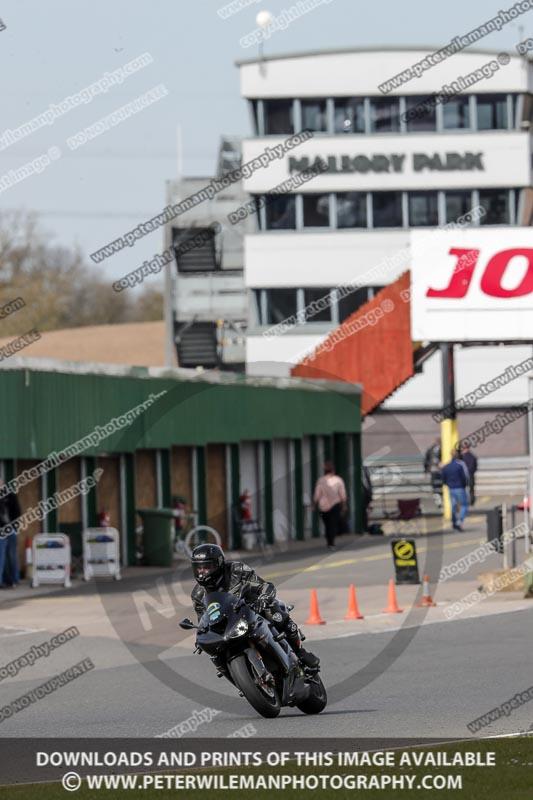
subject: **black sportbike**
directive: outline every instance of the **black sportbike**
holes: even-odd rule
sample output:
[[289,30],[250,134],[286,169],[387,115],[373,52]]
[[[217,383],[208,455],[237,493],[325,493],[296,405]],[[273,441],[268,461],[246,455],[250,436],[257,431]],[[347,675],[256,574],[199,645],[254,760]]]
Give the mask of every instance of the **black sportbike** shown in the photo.
[[253,609],[245,600],[248,588],[244,584],[238,596],[222,591],[206,593],[204,600],[206,609],[197,626],[185,618],[179,625],[184,629],[196,629],[196,652],[205,652],[212,658],[217,668],[219,677],[226,676],[261,716],[272,718],[278,716],[282,706],[295,706],[306,714],[319,714],[327,705],[327,694],[317,668],[311,668],[303,665],[285,639],[285,634],[277,631],[272,624]]

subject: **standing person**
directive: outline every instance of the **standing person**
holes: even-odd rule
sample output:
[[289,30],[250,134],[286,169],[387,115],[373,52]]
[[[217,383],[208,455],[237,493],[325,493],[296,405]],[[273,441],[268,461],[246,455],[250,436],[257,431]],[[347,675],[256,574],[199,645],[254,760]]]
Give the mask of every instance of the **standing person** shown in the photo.
[[313,512],[318,507],[322,519],[324,523],[328,550],[335,551],[335,537],[340,533],[342,516],[347,510],[347,498],[345,484],[341,477],[335,474],[334,465],[327,461],[324,465],[324,475],[317,481],[314,492],[313,505]]
[[430,475],[431,484],[432,488],[434,501],[438,509],[442,509],[442,494],[441,461],[441,450],[440,441],[437,437],[425,453],[424,464],[424,472]]
[[[6,583],[15,589],[19,582],[18,555],[18,533],[15,524],[12,532],[7,535],[3,535],[3,529],[8,525],[16,523],[21,515],[20,507],[17,495],[13,492],[9,492],[7,495],[0,497],[0,588],[5,588]],[[0,477],[0,489],[4,486],[4,481]]]
[[[444,484],[448,486],[452,508],[452,523],[455,530],[463,531],[462,524],[466,516],[468,509],[468,502],[466,488],[469,482],[469,474],[467,466],[460,458],[458,450],[454,449],[451,452],[451,461],[442,468],[442,480]],[[460,507],[459,518],[456,517],[456,509],[458,505]]]
[[478,465],[478,460],[474,453],[472,453],[469,446],[465,445],[462,450],[461,456],[468,469],[469,475],[469,484],[470,504],[472,507],[475,503],[475,475]]
[[368,533],[369,529],[368,511],[373,499],[373,490],[370,472],[367,466],[363,466],[362,471],[362,495],[363,517],[363,531]]

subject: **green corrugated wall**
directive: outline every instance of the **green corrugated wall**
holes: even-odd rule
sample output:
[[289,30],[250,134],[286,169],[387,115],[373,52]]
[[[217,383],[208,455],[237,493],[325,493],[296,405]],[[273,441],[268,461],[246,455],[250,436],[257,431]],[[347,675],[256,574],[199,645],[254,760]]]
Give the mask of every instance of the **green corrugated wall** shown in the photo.
[[101,426],[132,409],[153,394],[166,390],[166,394],[131,424],[84,451],[86,455],[102,452],[130,452],[140,448],[167,448],[173,445],[199,445],[279,438],[298,438],[307,434],[360,433],[360,393],[355,389],[349,393],[326,389],[319,391],[302,387],[290,388],[249,385],[243,379],[230,384],[179,380],[164,378],[67,373],[4,369],[0,374],[0,458],[46,458],[52,451],[64,448]]

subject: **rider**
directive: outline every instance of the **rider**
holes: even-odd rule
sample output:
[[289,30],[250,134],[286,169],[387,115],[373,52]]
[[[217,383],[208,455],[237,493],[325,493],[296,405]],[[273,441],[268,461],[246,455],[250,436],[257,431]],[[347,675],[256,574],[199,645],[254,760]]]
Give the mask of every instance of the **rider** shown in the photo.
[[285,633],[286,639],[302,663],[306,666],[316,668],[320,662],[316,656],[301,646],[301,635],[297,625],[290,617],[283,604],[276,600],[276,589],[274,585],[258,576],[253,569],[239,561],[226,561],[223,549],[219,545],[204,544],[196,547],[192,552],[191,559],[194,577],[197,582],[192,591],[191,598],[199,620],[206,610],[203,601],[206,591],[225,591],[237,595],[244,584],[249,585],[252,589],[249,594],[250,602],[259,613],[273,624],[278,631]]

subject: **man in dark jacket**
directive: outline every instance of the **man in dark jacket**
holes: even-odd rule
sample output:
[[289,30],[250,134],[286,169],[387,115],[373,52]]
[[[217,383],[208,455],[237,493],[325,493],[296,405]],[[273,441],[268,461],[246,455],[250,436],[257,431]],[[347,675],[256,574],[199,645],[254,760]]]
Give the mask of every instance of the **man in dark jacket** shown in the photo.
[[363,528],[364,532],[368,532],[369,528],[368,510],[373,498],[373,490],[371,476],[368,467],[363,465],[362,470],[362,497],[363,519]]
[[[468,503],[466,490],[469,480],[469,474],[466,465],[459,457],[459,452],[455,449],[451,451],[451,461],[442,468],[442,480],[444,484],[448,486],[452,508],[452,517],[453,529],[463,531],[462,524],[466,516],[468,509]],[[456,509],[458,505],[460,507],[459,518],[456,517]]]
[[253,569],[238,561],[226,561],[222,548],[216,545],[205,544],[197,547],[192,552],[191,561],[196,584],[191,593],[191,598],[199,620],[205,612],[204,597],[207,591],[223,591],[238,595],[244,583],[250,587],[246,600],[259,613],[271,622],[278,631],[285,633],[287,641],[303,664],[310,667],[317,667],[320,661],[316,656],[301,647],[301,634],[296,623],[290,618],[284,603],[276,600],[276,589],[274,585],[258,576]]
[[[20,507],[17,495],[10,491],[7,495],[0,497],[0,588],[5,588],[6,583],[15,589],[19,582],[18,557],[17,552],[18,546],[17,521],[21,515]],[[0,477],[0,490],[5,482]]]
[[475,474],[477,470],[478,463],[477,458],[471,451],[469,446],[465,445],[462,450],[461,456],[468,469],[469,475],[469,484],[470,504],[472,507],[475,503]]

